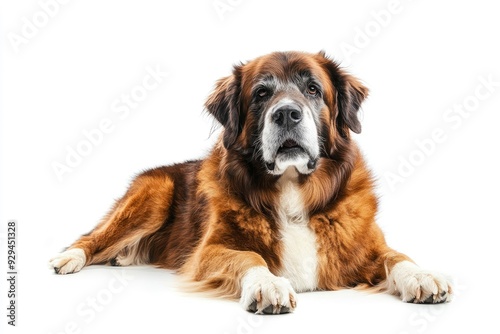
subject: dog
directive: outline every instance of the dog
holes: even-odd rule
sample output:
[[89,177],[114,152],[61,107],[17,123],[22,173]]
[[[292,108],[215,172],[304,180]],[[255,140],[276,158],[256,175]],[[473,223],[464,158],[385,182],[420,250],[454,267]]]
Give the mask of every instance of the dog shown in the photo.
[[357,287],[387,291],[399,296],[404,302],[423,303],[442,303],[452,300],[452,286],[444,275],[421,269],[407,256],[388,247],[380,229],[376,224],[377,198],[374,192],[374,180],[350,132],[361,133],[358,111],[368,94],[367,88],[322,51],[316,54],[297,52],[275,52],[235,66],[231,75],[219,80],[204,107],[224,128],[207,158],[148,170],[136,177],[125,194],[94,229],[51,260],[50,264],[57,274],[76,273],[87,265],[108,263],[118,266],[148,264],[175,270],[192,283],[197,291],[208,291],[221,296],[239,299],[244,309],[252,312],[276,314],[291,312],[297,307],[297,292],[331,290]]

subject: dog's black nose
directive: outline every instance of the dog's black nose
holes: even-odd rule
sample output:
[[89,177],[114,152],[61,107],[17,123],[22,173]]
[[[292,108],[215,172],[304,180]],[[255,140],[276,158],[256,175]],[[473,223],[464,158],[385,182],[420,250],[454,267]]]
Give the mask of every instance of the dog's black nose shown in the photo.
[[273,122],[279,126],[285,127],[289,130],[298,124],[302,119],[302,110],[297,106],[292,104],[288,104],[280,107],[276,110],[272,116]]

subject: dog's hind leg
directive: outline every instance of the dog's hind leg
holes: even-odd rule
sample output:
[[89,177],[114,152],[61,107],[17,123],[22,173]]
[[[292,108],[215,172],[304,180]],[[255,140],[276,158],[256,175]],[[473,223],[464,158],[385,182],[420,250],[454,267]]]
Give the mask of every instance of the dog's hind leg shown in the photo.
[[169,209],[173,199],[174,183],[165,171],[160,168],[143,173],[135,179],[124,196],[116,203],[112,209],[96,227],[88,234],[81,237],[66,250],[49,261],[51,266],[59,274],[67,274],[77,272],[87,265],[110,262],[114,265],[126,265],[134,263],[148,263],[148,247],[140,247],[140,241],[159,230],[168,217]]

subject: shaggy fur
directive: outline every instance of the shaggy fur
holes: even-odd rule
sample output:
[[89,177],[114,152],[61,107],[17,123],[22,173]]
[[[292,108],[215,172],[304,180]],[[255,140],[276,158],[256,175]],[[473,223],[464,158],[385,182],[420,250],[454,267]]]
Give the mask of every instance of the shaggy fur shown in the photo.
[[[205,107],[225,128],[217,144],[205,159],[152,169],[137,176],[126,193],[93,231],[74,242],[68,249],[83,249],[85,265],[110,262],[115,265],[150,264],[178,271],[202,290],[236,298],[242,295],[243,279],[250,269],[257,267],[268,268],[270,275],[296,271],[301,268],[283,268],[282,216],[288,213],[278,212],[280,197],[280,175],[271,175],[262,159],[260,138],[263,108],[257,103],[254,88],[257,77],[268,76],[279,82],[294,82],[297,76],[310,76],[321,82],[322,106],[317,127],[317,135],[321,144],[319,157],[313,172],[309,174],[299,174],[294,181],[301,198],[304,212],[299,218],[315,236],[316,247],[317,281],[314,290],[330,290],[360,286],[392,287],[391,293],[413,295],[414,302],[442,302],[450,299],[451,287],[441,279],[430,277],[437,284],[428,290],[412,275],[409,266],[395,277],[406,277],[407,272],[416,283],[390,281],[392,267],[403,261],[411,261],[408,257],[389,248],[380,229],[375,222],[377,204],[372,177],[350,133],[362,131],[357,115],[361,104],[368,94],[368,89],[322,53],[277,52],[234,67],[232,75],[219,80]],[[71,265],[72,258],[62,254],[51,262],[57,273],[69,273],[80,270]],[[257,304],[262,303],[265,293],[262,287],[253,298]],[[295,297],[290,292],[290,303],[282,306],[288,311],[295,307]],[[263,311],[266,304],[256,308],[244,305],[249,310]],[[253,271],[252,279],[258,280],[258,271]]]

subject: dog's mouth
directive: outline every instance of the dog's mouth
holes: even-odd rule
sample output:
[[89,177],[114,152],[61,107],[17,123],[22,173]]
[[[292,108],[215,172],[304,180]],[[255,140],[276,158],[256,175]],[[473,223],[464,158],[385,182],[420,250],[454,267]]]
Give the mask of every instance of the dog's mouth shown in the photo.
[[308,152],[300,143],[293,139],[290,138],[283,141],[276,152],[275,159],[273,162],[266,162],[266,166],[268,170],[272,173],[276,172],[275,168],[277,163],[292,165],[296,163],[305,165],[307,170],[303,170],[303,172],[310,172],[315,169],[317,161],[317,157],[312,157]]
[[303,147],[298,144],[295,140],[291,139],[286,139],[281,145],[278,149],[277,154],[297,154],[302,152],[306,153]]

